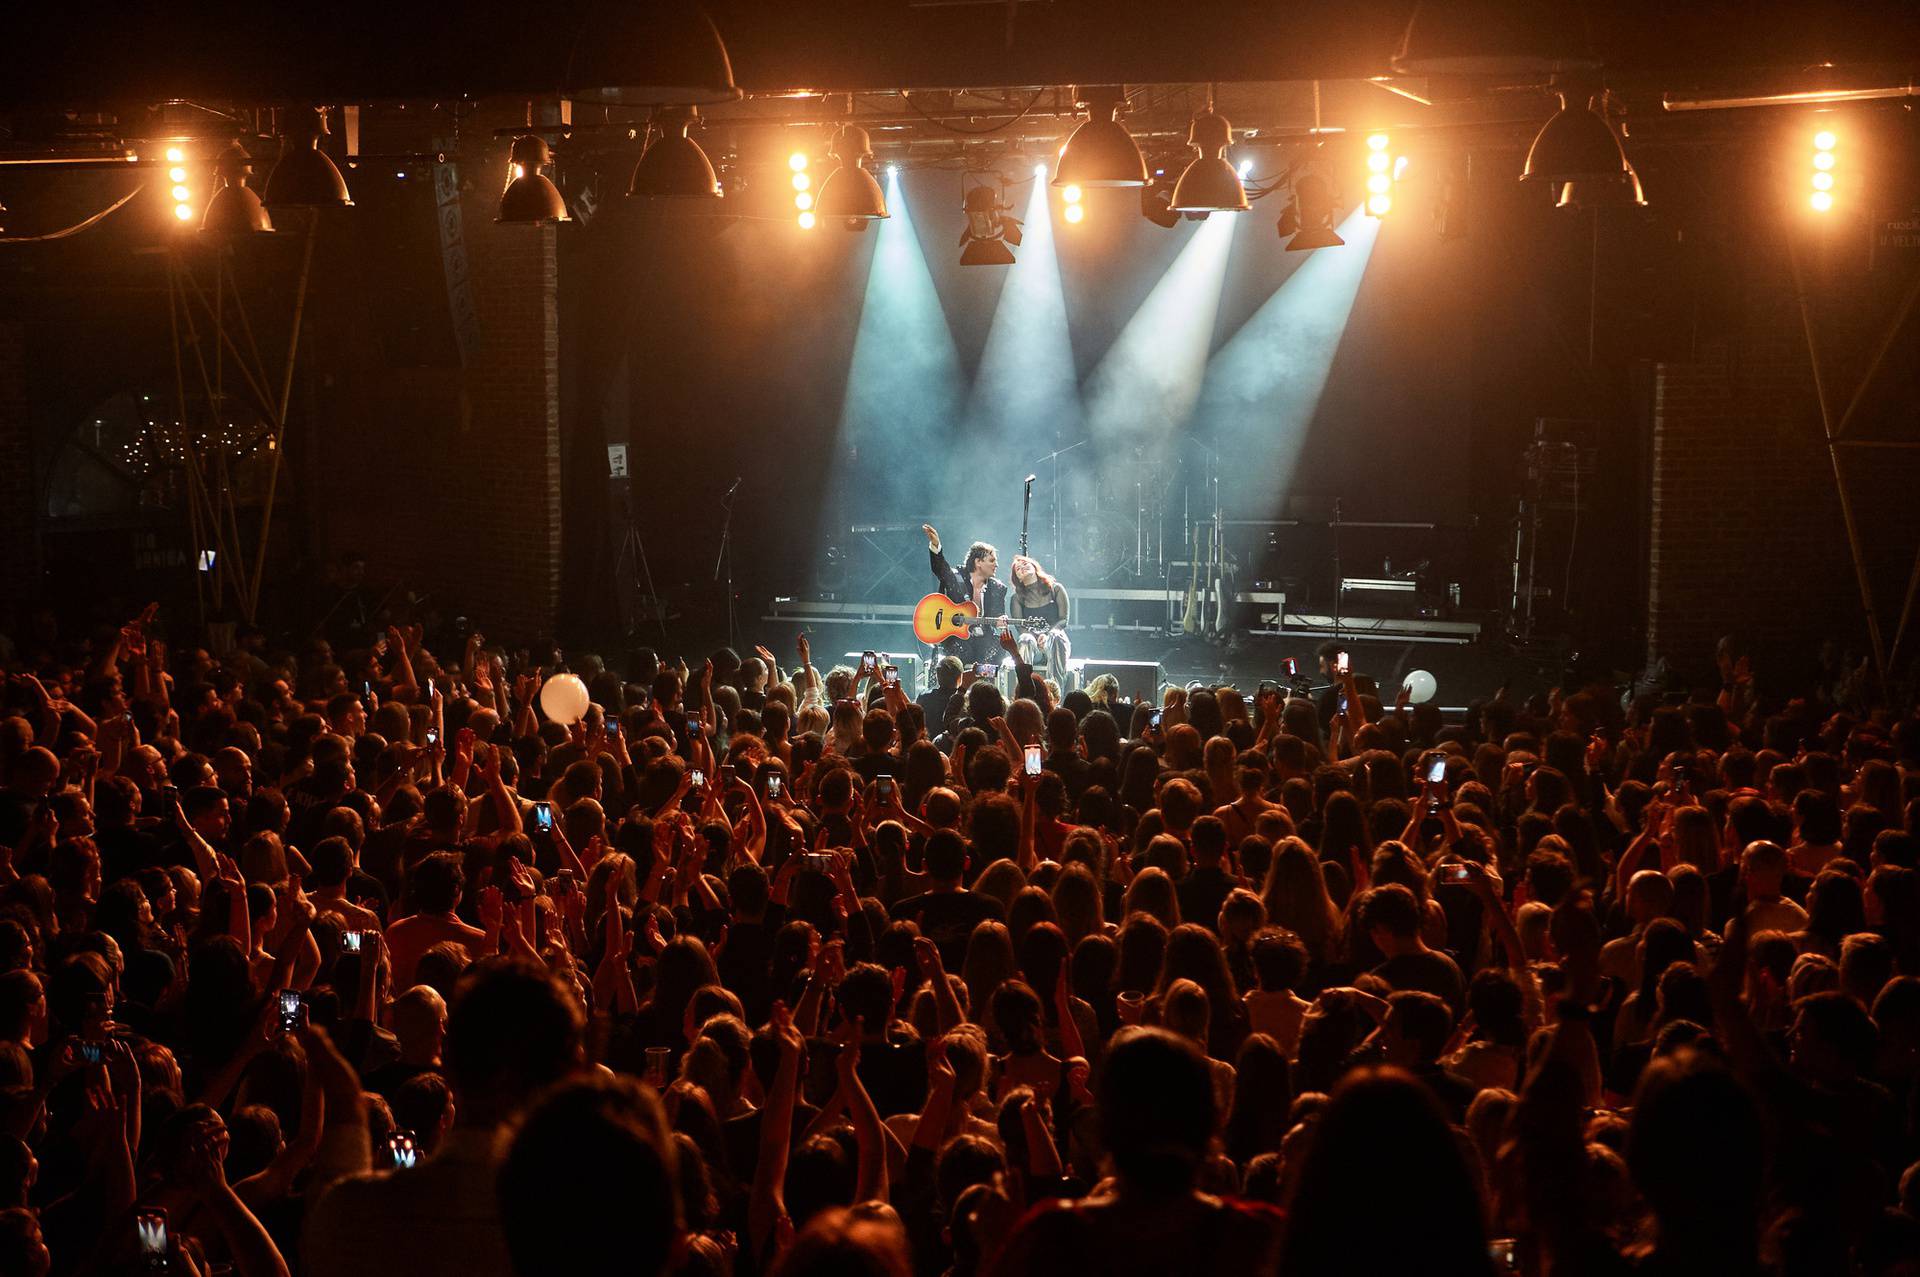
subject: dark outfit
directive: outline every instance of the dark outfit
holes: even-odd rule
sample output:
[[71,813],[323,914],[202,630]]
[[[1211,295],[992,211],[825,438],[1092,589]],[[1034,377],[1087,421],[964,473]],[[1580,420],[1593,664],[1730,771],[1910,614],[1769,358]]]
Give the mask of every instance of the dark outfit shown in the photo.
[[[951,566],[940,551],[930,550],[931,568],[938,582],[938,591],[950,600],[957,602],[970,602],[974,600],[972,584],[967,575]],[[997,636],[991,633],[973,634],[965,639],[949,639],[941,644],[943,651],[953,653],[969,665],[998,660],[1001,651]],[[1008,585],[997,578],[991,578],[984,585],[979,605],[981,616],[992,617],[1007,615]]]

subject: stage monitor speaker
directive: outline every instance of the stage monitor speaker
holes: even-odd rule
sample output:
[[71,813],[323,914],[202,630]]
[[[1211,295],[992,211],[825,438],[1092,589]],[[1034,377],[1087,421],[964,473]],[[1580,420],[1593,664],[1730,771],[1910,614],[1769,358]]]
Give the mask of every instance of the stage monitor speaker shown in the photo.
[[[1079,669],[1078,687],[1084,688],[1102,674],[1110,674],[1118,681],[1120,698],[1128,701],[1158,704],[1160,699],[1161,667],[1156,661],[1090,660],[1073,662]],[[1128,729],[1126,724],[1120,724],[1122,732]]]

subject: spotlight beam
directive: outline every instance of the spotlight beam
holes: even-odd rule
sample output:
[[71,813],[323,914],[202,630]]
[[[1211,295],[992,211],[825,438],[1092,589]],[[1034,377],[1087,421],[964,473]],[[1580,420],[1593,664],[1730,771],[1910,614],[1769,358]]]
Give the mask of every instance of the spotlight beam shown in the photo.
[[1357,207],[1338,228],[1346,246],[1312,253],[1232,336],[1209,363],[1196,419],[1218,439],[1225,455],[1238,457],[1259,491],[1273,495],[1277,505],[1291,485],[1298,457],[1322,396],[1382,223]]

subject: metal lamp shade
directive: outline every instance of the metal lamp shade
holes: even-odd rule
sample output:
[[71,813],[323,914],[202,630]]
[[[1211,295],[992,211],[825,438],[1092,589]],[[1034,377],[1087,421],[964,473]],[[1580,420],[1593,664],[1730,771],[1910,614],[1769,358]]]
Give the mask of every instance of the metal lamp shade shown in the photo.
[[349,207],[352,203],[349,190],[343,176],[331,158],[319,149],[319,137],[286,138],[281,156],[268,176],[264,191],[264,201],[268,206]]
[[813,210],[818,218],[861,221],[889,218],[883,191],[874,177],[857,163],[845,163],[831,172],[821,183]]
[[727,50],[717,30],[699,5],[686,0],[591,0],[569,67],[565,96],[579,101],[619,105],[704,104],[738,100],[743,94],[734,81]]
[[1249,206],[1241,179],[1231,163],[1223,157],[1203,155],[1193,161],[1181,175],[1172,194],[1171,207],[1178,212],[1245,212]]
[[682,132],[661,137],[647,149],[633,171],[628,192],[629,196],[670,199],[720,199],[723,193],[711,163],[700,146]]
[[270,217],[259,196],[241,182],[232,182],[216,191],[209,202],[200,229],[202,233],[218,235],[246,235],[271,232],[273,228]]
[[1556,184],[1585,180],[1617,180],[1629,167],[1620,140],[1604,117],[1591,106],[1573,106],[1563,96],[1561,108],[1543,125],[1529,149],[1521,181],[1544,181]]
[[1556,207],[1582,209],[1645,207],[1647,202],[1641,182],[1630,165],[1619,174],[1605,178],[1586,178],[1570,180],[1562,184]]
[[542,174],[530,171],[510,182],[503,194],[496,221],[500,223],[517,223],[564,222],[570,220],[563,197],[553,182]]
[[1124,127],[1115,119],[1096,114],[1079,125],[1061,148],[1051,184],[1056,187],[1075,185],[1085,188],[1146,187],[1150,179],[1144,159],[1138,145]]

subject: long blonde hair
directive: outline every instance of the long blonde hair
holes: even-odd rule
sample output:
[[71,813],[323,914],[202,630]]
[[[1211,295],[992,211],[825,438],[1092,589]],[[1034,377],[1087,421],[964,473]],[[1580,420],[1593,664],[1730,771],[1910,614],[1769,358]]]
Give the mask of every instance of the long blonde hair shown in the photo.
[[1271,925],[1283,926],[1301,936],[1315,962],[1331,961],[1338,946],[1342,925],[1341,915],[1327,891],[1318,856],[1301,838],[1289,835],[1276,846],[1261,896]]

